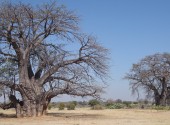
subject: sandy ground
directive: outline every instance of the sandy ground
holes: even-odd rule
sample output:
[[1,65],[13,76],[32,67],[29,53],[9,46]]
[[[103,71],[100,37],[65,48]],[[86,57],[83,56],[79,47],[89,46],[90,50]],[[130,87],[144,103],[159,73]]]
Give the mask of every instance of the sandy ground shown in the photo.
[[15,118],[14,111],[15,110],[10,110],[6,111],[0,110],[0,125],[170,125],[170,111],[166,111],[146,110],[129,109],[113,110],[107,110],[109,109],[101,110],[93,110],[81,108],[82,109],[78,109],[71,111],[66,110],[62,111],[58,111],[58,109],[53,109],[49,111],[48,112],[48,116],[39,117],[35,118]]

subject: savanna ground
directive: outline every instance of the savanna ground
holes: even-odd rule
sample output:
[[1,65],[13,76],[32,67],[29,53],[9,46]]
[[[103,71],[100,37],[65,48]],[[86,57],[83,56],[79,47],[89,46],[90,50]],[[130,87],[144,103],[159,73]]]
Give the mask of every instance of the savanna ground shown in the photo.
[[58,111],[58,109],[52,109],[48,111],[48,116],[39,117],[33,118],[15,118],[14,110],[8,110],[6,111],[0,110],[0,125],[170,125],[170,120],[169,115],[170,117],[170,111],[165,111],[149,110],[129,109],[113,109],[95,110],[91,110],[88,108],[79,108],[81,109],[71,110],[64,110]]

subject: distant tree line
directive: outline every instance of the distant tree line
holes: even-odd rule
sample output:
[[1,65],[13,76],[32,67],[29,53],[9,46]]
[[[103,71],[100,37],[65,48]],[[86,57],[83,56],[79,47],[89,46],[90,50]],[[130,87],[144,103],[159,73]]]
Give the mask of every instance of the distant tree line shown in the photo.
[[146,99],[141,99],[137,101],[125,101],[120,99],[112,100],[114,99],[109,99],[105,101],[98,100],[96,99],[91,99],[93,100],[85,101],[78,101],[62,102],[54,102],[50,103],[49,108],[48,106],[49,111],[51,108],[58,108],[58,110],[76,110],[76,108],[89,108],[93,110],[97,110],[110,109],[147,109],[166,110],[170,110],[170,106],[155,106],[153,102]]

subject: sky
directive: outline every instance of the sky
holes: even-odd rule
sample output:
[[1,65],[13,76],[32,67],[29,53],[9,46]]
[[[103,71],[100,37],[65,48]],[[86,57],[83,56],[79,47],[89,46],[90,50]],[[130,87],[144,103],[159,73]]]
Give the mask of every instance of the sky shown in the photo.
[[[104,98],[109,99],[136,100],[136,96],[132,96],[129,87],[129,82],[123,79],[126,73],[128,73],[133,63],[137,63],[143,58],[148,55],[151,55],[157,53],[170,52],[170,0],[57,0],[58,3],[66,6],[69,10],[73,10],[80,18],[80,27],[82,32],[96,36],[100,44],[109,49],[110,65],[110,70],[109,74],[112,78],[107,80],[109,87],[105,90],[107,93],[103,95]],[[24,3],[30,3],[28,4],[36,5],[49,2],[49,0],[20,0]],[[60,96],[58,100],[75,100],[75,98],[65,97]],[[13,2],[18,2],[19,0],[10,0]]]

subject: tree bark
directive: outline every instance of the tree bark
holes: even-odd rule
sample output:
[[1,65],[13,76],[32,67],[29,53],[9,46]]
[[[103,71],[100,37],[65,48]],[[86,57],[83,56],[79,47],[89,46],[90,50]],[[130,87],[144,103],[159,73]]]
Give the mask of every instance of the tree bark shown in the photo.
[[[46,115],[47,105],[46,104],[42,104],[41,102],[34,103],[36,102],[34,101],[26,100],[28,101],[24,101],[24,108],[19,110],[19,107],[17,107],[18,111],[17,109],[17,114],[18,114],[17,117],[23,117],[21,116],[26,117],[34,117],[39,116]],[[18,113],[20,112],[22,112],[23,110],[23,113]]]
[[167,99],[167,91],[168,93],[167,85],[165,77],[163,77],[161,81],[162,85],[161,99],[161,104],[162,106],[166,106],[166,105],[167,101],[166,103]]
[[16,106],[16,117],[19,118],[23,117],[23,110],[22,105],[21,107],[19,103],[17,103]]
[[160,98],[155,97],[155,105],[158,106],[160,105]]
[[34,88],[30,88],[30,89],[27,93],[25,89],[25,91],[26,92],[21,94],[24,102],[23,111],[23,117],[32,117],[41,116],[46,114],[47,107],[49,102],[47,103],[46,104],[46,99],[43,92],[41,87],[34,84],[38,84],[36,83],[30,83],[33,84]]

